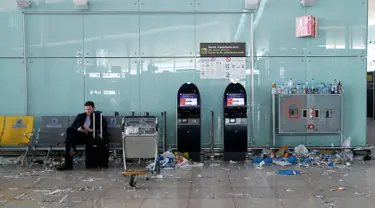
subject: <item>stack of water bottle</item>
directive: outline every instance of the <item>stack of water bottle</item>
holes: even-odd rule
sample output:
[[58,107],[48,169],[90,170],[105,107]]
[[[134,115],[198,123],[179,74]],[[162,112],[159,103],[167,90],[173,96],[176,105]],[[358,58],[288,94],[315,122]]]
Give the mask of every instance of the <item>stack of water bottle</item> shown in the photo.
[[336,79],[331,83],[320,82],[316,83],[313,77],[311,81],[307,80],[304,83],[300,82],[294,83],[291,77],[288,81],[287,79],[284,84],[278,85],[274,82],[272,84],[272,93],[275,94],[285,94],[283,95],[290,94],[342,94],[344,89],[344,87],[341,81],[337,81]]

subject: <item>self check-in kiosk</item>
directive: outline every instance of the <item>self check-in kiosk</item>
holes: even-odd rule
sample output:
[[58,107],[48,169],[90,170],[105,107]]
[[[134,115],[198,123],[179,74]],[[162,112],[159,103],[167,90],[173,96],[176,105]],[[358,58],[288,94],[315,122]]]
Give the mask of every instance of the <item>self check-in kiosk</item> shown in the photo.
[[192,83],[185,83],[179,88],[177,96],[177,150],[180,152],[188,152],[190,157],[194,161],[200,161],[201,141],[201,107],[200,96],[198,88]]
[[224,93],[223,103],[224,113],[224,160],[228,161],[231,160],[238,161],[242,161],[246,159],[246,155],[248,142],[247,135],[248,137],[247,128],[247,105],[246,90],[241,84],[237,83],[230,83],[227,87]]

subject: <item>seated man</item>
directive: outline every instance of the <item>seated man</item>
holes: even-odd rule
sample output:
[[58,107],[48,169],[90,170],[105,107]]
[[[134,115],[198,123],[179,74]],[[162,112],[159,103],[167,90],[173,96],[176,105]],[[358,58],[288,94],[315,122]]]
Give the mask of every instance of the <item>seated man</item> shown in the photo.
[[[106,133],[106,128],[107,126],[104,118],[102,124],[100,124],[100,113],[95,113],[95,127],[93,127],[93,115],[95,108],[94,102],[88,100],[85,104],[85,113],[78,114],[73,122],[66,132],[66,136],[65,145],[66,145],[65,152],[65,162],[60,166],[56,167],[57,170],[69,170],[73,169],[73,158],[76,154],[76,144],[85,144],[87,139],[93,138],[93,128],[95,128],[98,132],[101,126],[99,125],[103,125],[102,130],[103,128],[103,135],[107,134]],[[101,133],[97,132],[95,133]]]

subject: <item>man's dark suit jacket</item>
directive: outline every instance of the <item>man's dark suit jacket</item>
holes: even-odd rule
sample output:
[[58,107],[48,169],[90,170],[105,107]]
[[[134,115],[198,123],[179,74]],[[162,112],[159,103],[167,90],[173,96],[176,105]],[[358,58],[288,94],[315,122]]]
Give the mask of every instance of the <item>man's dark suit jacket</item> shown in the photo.
[[[71,125],[70,128],[72,128],[76,130],[78,130],[78,128],[83,126],[85,122],[86,118],[86,113],[82,113],[77,115],[74,121]],[[99,134],[100,128],[100,114],[101,113],[97,112],[95,114],[95,129]],[[103,118],[102,122],[103,136],[108,136],[107,128],[107,124],[104,118]],[[90,118],[91,120],[90,129],[94,129],[93,126],[93,116],[92,114]]]

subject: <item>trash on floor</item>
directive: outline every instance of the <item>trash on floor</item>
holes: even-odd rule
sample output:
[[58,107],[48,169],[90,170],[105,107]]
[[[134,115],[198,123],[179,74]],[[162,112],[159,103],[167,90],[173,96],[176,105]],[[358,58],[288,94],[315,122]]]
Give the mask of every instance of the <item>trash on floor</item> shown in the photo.
[[22,155],[18,157],[6,157],[0,156],[0,165],[4,165],[17,164],[21,164],[22,158],[23,160],[23,155]]
[[59,202],[60,205],[68,196],[69,195],[65,195]]
[[257,169],[262,169],[262,168],[265,163],[266,162],[262,161],[257,165],[256,166]]
[[242,193],[229,193],[230,196],[237,197],[241,197],[245,195]]
[[286,192],[294,192],[294,190],[290,189],[286,189]]
[[153,176],[150,178],[155,179],[163,179],[164,177],[164,175],[158,174],[160,175]]
[[282,156],[282,157],[286,155],[284,154],[287,154],[288,149],[288,145],[285,145],[281,147],[280,148],[276,153],[276,156]]
[[279,160],[273,162],[276,164],[282,166],[288,166],[292,164],[287,161],[277,161]]
[[298,170],[278,170],[278,174],[281,175],[296,175],[300,174],[300,171]]
[[336,201],[328,201],[323,203],[325,207],[330,208],[334,208],[335,206],[334,202]]
[[339,191],[346,190],[346,187],[338,187],[334,189],[330,189],[330,191]]
[[298,146],[297,145],[294,149],[294,152],[296,155],[307,156],[309,152],[308,152],[307,148],[303,145],[302,144]]

